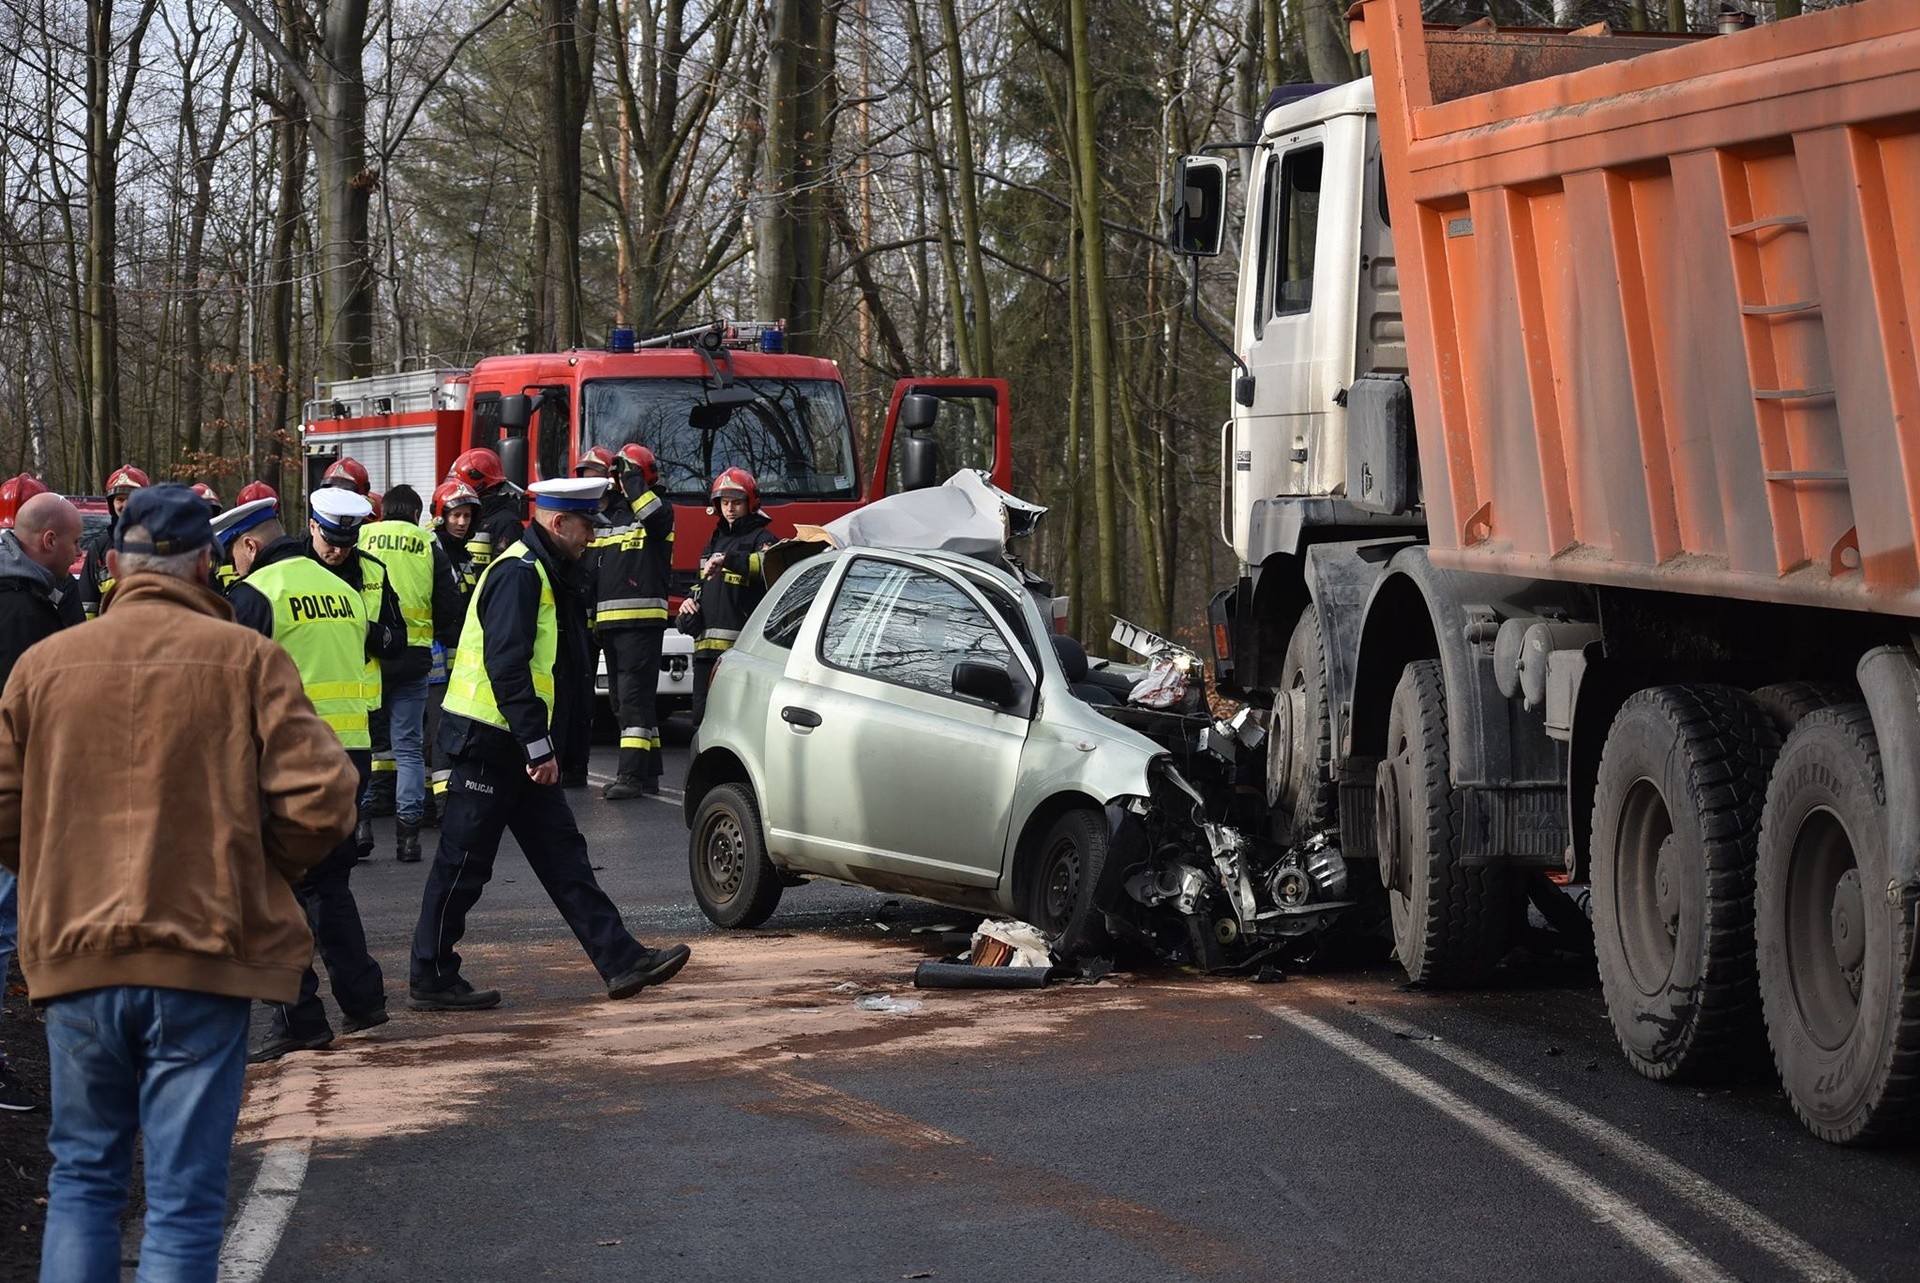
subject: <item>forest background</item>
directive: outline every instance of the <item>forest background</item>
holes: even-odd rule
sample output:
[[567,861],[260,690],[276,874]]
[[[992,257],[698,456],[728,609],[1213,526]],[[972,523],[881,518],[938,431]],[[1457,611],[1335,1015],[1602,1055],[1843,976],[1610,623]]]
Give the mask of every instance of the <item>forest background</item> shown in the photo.
[[[1228,409],[1228,362],[1188,315],[1189,265],[1163,249],[1171,158],[1203,145],[1250,137],[1273,85],[1342,82],[1362,73],[1335,0],[0,0],[0,224],[0,476],[30,471],[65,493],[93,492],[121,461],[232,493],[248,479],[297,484],[299,409],[319,381],[385,371],[466,366],[489,354],[603,344],[616,323],[649,334],[723,318],[787,320],[792,348],[839,361],[865,461],[897,376],[1000,376],[1012,384],[1018,492],[1052,508],[1029,559],[1074,600],[1073,627],[1103,634],[1107,611],[1188,636],[1208,595],[1235,572],[1218,532],[1218,428]],[[1428,0],[1432,20],[1711,31],[1723,0]],[[1202,305],[1217,330],[1231,319],[1232,254],[1203,267]],[[1740,0],[1763,22],[1843,0]]]

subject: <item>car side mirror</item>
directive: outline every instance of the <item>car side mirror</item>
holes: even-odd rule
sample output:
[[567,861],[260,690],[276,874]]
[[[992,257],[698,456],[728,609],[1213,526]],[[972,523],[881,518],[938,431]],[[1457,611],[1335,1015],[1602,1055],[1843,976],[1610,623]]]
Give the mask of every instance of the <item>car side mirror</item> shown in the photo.
[[960,696],[982,700],[1003,709],[1011,710],[1019,699],[1011,674],[1005,666],[975,661],[961,661],[954,666],[951,679],[953,690]]
[[1179,159],[1174,176],[1171,248],[1174,252],[1191,257],[1213,257],[1221,254],[1224,238],[1228,168],[1224,159],[1208,156],[1184,156]]

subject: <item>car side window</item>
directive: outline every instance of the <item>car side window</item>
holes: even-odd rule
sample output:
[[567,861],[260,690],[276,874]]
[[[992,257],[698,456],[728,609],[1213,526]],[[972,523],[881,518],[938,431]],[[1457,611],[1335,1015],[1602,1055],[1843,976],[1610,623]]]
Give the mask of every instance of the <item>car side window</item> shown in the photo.
[[793,573],[766,619],[763,635],[767,642],[783,649],[791,649],[810,608],[827,576],[830,564],[822,562],[800,568]]
[[847,570],[823,628],[821,657],[836,667],[944,695],[953,695],[952,671],[963,660],[1011,665],[1012,654],[990,617],[954,584],[919,569],[863,558]]

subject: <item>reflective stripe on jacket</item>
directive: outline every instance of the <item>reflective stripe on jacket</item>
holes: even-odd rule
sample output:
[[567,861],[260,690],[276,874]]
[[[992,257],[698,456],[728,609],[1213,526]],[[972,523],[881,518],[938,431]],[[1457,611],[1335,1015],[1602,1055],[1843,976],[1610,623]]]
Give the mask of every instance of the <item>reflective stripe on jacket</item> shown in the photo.
[[[532,650],[528,668],[534,694],[544,706],[549,726],[554,712],[555,669],[558,647],[558,620],[554,587],[543,562],[525,542],[516,543],[493,560],[482,574],[471,600],[448,683],[443,710],[511,733],[513,729],[496,696],[486,662],[487,638],[482,616],[482,600],[496,575],[523,565],[538,577],[539,592]],[[530,761],[549,756],[553,750],[550,734],[522,745]]]
[[272,637],[287,651],[300,673],[303,686],[318,713],[348,750],[371,748],[367,709],[378,700],[377,688],[368,691],[366,650],[369,619],[365,599],[322,564],[305,556],[294,556],[258,568],[243,581],[261,594],[273,608]]

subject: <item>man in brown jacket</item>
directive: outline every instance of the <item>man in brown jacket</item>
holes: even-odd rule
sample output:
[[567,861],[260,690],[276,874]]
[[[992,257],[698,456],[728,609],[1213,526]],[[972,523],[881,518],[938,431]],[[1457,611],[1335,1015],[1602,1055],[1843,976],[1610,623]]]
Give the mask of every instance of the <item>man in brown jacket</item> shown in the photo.
[[141,488],[123,510],[108,565],[115,584],[98,621],[51,637],[21,658],[0,698],[0,863],[20,874],[20,959],[35,1000],[45,1004],[52,1064],[51,1171],[42,1279],[118,1280],[120,1232],[136,1131],[144,1135],[147,1207],[141,1275],[213,1281],[223,1233],[230,1148],[242,1092],[249,999],[292,1002],[314,944],[290,885],[354,828],[356,775],[337,738],[313,711],[292,661],[278,645],[234,623],[227,604],[207,587],[212,538],[206,505],[183,485]]

